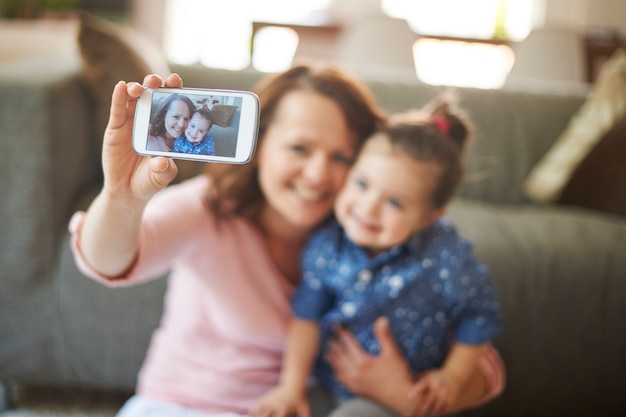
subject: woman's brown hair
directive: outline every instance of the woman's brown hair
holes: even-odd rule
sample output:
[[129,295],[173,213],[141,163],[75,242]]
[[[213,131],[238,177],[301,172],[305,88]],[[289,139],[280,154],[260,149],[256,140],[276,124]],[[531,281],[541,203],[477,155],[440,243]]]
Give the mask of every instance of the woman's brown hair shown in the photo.
[[189,112],[189,118],[193,114],[196,109],[196,107],[190,98],[184,95],[178,94],[172,94],[167,97],[159,106],[157,110],[152,117],[149,129],[149,134],[152,136],[162,136],[166,133],[165,122],[165,117],[169,108],[174,101],[180,101],[187,105]]
[[[339,69],[331,66],[315,67],[308,65],[298,65],[282,73],[267,76],[252,89],[260,98],[260,116],[257,149],[261,146],[268,128],[274,119],[276,110],[283,97],[288,93],[295,90],[310,90],[329,98],[339,105],[342,111],[348,126],[357,139],[359,145],[381,125],[384,118],[382,112],[377,106],[371,93],[365,86]],[[228,207],[228,213],[249,217],[257,215],[265,201],[258,179],[258,158],[256,155],[248,164],[238,165],[208,164],[204,172],[211,177],[215,192],[210,205],[217,215],[226,215],[224,207]]]

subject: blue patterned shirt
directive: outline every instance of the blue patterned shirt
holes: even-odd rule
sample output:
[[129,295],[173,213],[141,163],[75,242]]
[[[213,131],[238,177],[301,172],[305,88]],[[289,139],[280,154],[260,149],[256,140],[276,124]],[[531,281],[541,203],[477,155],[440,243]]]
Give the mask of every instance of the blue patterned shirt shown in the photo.
[[215,143],[213,138],[211,134],[207,134],[200,142],[194,143],[190,142],[184,135],[179,137],[175,139],[173,147],[173,152],[201,155],[215,155]]
[[371,258],[359,247],[350,241],[337,223],[325,227],[312,237],[303,253],[303,281],[294,295],[294,313],[297,318],[320,322],[321,346],[314,370],[314,375],[318,381],[330,387],[342,398],[353,395],[332,378],[332,369],[323,357],[334,327],[340,324],[353,333],[365,350],[374,355],[380,353],[380,347],[373,333],[373,323],[380,315],[388,318],[396,343],[408,360],[411,370],[415,373],[442,365],[452,340],[466,344],[474,345],[486,343],[501,331],[501,321],[496,292],[491,282],[487,268],[474,257],[471,244],[460,237],[454,225],[445,217],[403,243]]

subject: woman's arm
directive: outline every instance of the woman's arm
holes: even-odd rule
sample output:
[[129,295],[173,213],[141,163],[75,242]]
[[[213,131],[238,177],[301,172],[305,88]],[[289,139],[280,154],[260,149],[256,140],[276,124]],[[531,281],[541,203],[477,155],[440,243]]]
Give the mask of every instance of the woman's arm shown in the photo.
[[[375,356],[365,351],[351,333],[344,329],[338,329],[328,357],[337,377],[345,386],[358,395],[372,399],[389,408],[402,416],[436,415],[433,409],[428,409],[422,406],[424,399],[422,395],[413,395],[416,383],[407,363],[394,341],[386,318],[382,317],[374,323],[374,333],[381,347],[381,353]],[[448,406],[447,410],[437,410],[439,414],[448,414],[475,406],[499,394],[505,383],[501,381],[490,389],[481,369],[474,368],[458,396],[456,402]],[[504,378],[502,364],[498,361],[489,367],[495,375]]]
[[429,370],[418,377],[417,381],[409,392],[409,396],[416,404],[414,415],[438,415],[460,410],[469,406],[484,396],[486,391],[485,381],[477,378],[480,374],[477,365],[486,345],[476,346],[458,343],[454,343],[448,355],[444,364],[441,368]]
[[[104,187],[89,208],[82,226],[79,245],[86,262],[95,270],[108,277],[120,276],[132,266],[138,252],[139,230],[143,211],[150,198],[163,188],[176,176],[177,168],[171,160],[161,157],[149,158],[140,156],[132,149],[132,133],[136,100],[146,87],[157,88],[163,85],[161,78],[155,75],[145,77],[143,86],[136,83],[119,82],[114,88],[109,121],[104,137],[102,156],[102,162],[104,174]],[[172,87],[183,86],[179,75],[173,74],[166,80],[165,85]]]
[[365,351],[350,332],[341,328],[336,330],[336,337],[331,343],[327,358],[340,382],[357,395],[369,398],[389,408],[401,416],[411,416],[415,407],[414,399],[409,399],[408,394],[414,382],[408,365],[395,343],[391,334],[387,318],[381,317],[374,324],[374,333],[380,345],[380,353],[375,356]]

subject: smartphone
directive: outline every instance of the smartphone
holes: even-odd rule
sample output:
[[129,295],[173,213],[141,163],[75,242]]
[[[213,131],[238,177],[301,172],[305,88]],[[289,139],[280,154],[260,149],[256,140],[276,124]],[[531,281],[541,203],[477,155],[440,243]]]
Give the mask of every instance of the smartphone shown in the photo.
[[191,88],[164,88],[152,89],[146,88],[137,101],[133,129],[132,141],[134,150],[140,155],[159,156],[197,161],[242,164],[249,162],[253,157],[257,142],[259,118],[259,100],[255,93],[244,91],[203,89]]

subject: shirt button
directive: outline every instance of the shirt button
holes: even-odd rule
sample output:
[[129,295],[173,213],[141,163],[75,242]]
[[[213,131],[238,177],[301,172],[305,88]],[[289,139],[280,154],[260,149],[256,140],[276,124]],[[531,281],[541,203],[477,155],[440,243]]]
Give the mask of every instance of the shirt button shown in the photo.
[[361,270],[358,275],[358,278],[360,282],[368,283],[370,282],[372,278],[372,274],[370,270],[366,269],[362,270]]

